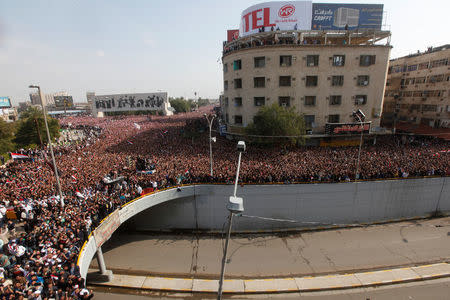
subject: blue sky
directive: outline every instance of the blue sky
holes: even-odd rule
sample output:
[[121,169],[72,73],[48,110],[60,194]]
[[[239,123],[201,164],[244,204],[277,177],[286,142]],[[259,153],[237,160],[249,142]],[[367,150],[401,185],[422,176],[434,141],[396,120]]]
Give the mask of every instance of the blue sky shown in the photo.
[[[12,0],[0,0],[0,96],[10,96],[14,104],[29,99],[27,86],[32,83],[40,84],[45,93],[67,91],[74,96],[76,102],[86,101],[85,91],[94,91],[98,94],[113,93],[168,91],[169,96],[193,97],[195,90],[202,97],[217,98],[222,89],[222,67],[220,63],[222,41],[226,39],[226,29],[239,28],[240,14],[245,8],[264,1],[245,0],[209,1],[163,0],[90,0],[44,0],[38,1]],[[330,1],[322,0],[312,2],[351,3],[382,3],[387,14],[387,22],[392,32],[392,57],[397,57],[438,45],[449,43],[450,11],[450,2],[439,0],[420,1],[416,0],[378,1]]]

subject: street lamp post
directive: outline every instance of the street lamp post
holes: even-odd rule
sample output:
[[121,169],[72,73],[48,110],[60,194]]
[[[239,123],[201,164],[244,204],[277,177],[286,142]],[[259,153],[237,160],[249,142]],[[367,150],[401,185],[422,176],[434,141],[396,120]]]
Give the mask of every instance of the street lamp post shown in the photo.
[[363,122],[363,118],[365,118],[365,117],[364,113],[360,110],[357,111],[352,113],[353,117],[358,119],[360,123],[361,127],[361,131],[359,147],[357,163],[356,171],[355,176],[355,183],[358,177],[359,179],[359,177],[360,158],[362,145],[364,129]]
[[245,142],[239,140],[237,147],[238,152],[239,150],[239,155],[236,176],[234,187],[234,191],[233,196],[230,196],[229,201],[227,208],[230,212],[229,217],[229,224],[228,224],[226,240],[224,248],[221,266],[221,271],[219,283],[218,294],[217,299],[221,300],[222,296],[223,285],[225,269],[227,252],[231,232],[233,215],[236,213],[240,213],[244,211],[243,204],[243,199],[240,197],[236,197],[237,187],[240,169],[241,157],[242,153],[245,151],[246,147]]
[[61,188],[58,172],[57,167],[55,160],[52,144],[49,129],[47,119],[47,115],[44,103],[44,95],[42,91],[38,85],[30,85],[29,88],[37,88],[38,90],[39,96],[41,100],[41,105],[44,116],[44,120],[47,134],[48,142],[50,149],[55,176],[57,184],[58,192],[59,194],[61,207],[64,207],[64,201]]
[[[208,117],[205,113],[204,115],[208,123],[209,127],[209,137],[210,155],[210,176],[213,177],[213,165],[212,148],[212,143],[213,139],[211,136],[212,127],[213,121],[216,116],[217,115],[213,114],[211,119],[210,121]],[[215,136],[214,138],[214,143],[215,141]]]

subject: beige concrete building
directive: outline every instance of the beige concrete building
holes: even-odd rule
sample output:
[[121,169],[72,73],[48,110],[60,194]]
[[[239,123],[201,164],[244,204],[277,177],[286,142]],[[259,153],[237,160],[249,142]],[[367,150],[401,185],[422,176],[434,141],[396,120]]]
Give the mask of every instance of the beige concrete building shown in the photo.
[[324,133],[326,123],[356,123],[351,116],[352,111],[360,109],[364,112],[372,128],[379,127],[382,110],[384,90],[388,67],[390,48],[390,32],[382,31],[343,31],[273,31],[254,34],[225,44],[222,60],[223,64],[224,90],[221,103],[223,118],[228,126],[228,132],[235,132],[250,124],[261,106],[275,103],[285,106],[294,106],[299,113],[304,114],[306,125],[315,133]]
[[16,108],[14,107],[10,107],[12,108],[5,108],[1,109],[0,107],[0,119],[2,119],[6,122],[13,122],[18,120],[18,113]]
[[401,121],[418,124],[422,124],[438,128],[441,127],[450,127],[450,69],[449,65],[450,55],[450,45],[446,45],[434,48],[429,48],[428,51],[407,56],[391,60],[390,63],[386,86],[383,118],[382,122],[384,126],[395,127],[396,122]]

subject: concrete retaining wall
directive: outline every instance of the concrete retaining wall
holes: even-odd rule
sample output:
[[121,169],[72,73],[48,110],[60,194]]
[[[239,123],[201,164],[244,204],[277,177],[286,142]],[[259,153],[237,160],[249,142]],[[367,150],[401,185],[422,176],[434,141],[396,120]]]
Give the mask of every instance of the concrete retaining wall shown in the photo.
[[[243,231],[289,229],[302,227],[319,226],[313,222],[324,224],[336,224],[369,223],[398,219],[427,216],[434,213],[439,202],[440,210],[444,212],[450,212],[450,178],[427,178],[425,179],[393,180],[351,183],[272,185],[248,185],[238,188],[238,196],[243,196],[245,210],[244,214],[269,218],[295,220],[299,223],[272,221],[264,219],[241,217],[235,218],[232,230]],[[233,191],[233,185],[198,185],[195,190],[195,195],[180,198],[155,206],[151,209],[137,215],[134,219],[134,225],[136,230],[165,230],[182,229],[221,230],[228,214],[225,208],[229,196]]]
[[[233,222],[233,231],[286,229],[326,225],[332,223],[342,224],[359,223],[366,223],[416,217],[423,217],[434,213],[436,208],[447,215],[450,211],[450,178],[427,178],[418,179],[330,184],[260,185],[249,185],[238,188],[238,195],[244,198],[245,214],[259,217],[296,220],[300,222],[282,222],[256,218],[236,217]],[[89,237],[79,253],[77,264],[80,268],[81,277],[86,278],[89,266],[99,246],[109,239],[111,235],[120,225],[132,219],[134,227],[139,230],[188,229],[222,230],[227,215],[226,204],[233,190],[232,185],[194,185],[183,187],[179,190],[172,188],[144,196],[128,203],[105,218]],[[318,222],[323,224],[310,223],[307,222]]]

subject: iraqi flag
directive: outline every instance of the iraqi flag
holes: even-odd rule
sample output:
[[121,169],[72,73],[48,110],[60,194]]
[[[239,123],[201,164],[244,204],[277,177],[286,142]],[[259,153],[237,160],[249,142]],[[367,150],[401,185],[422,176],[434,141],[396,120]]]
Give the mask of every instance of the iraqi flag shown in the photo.
[[28,156],[23,154],[15,153],[11,153],[12,160],[13,159],[25,159],[30,157]]
[[78,196],[80,198],[85,199],[85,196],[77,189],[75,193],[77,197]]

